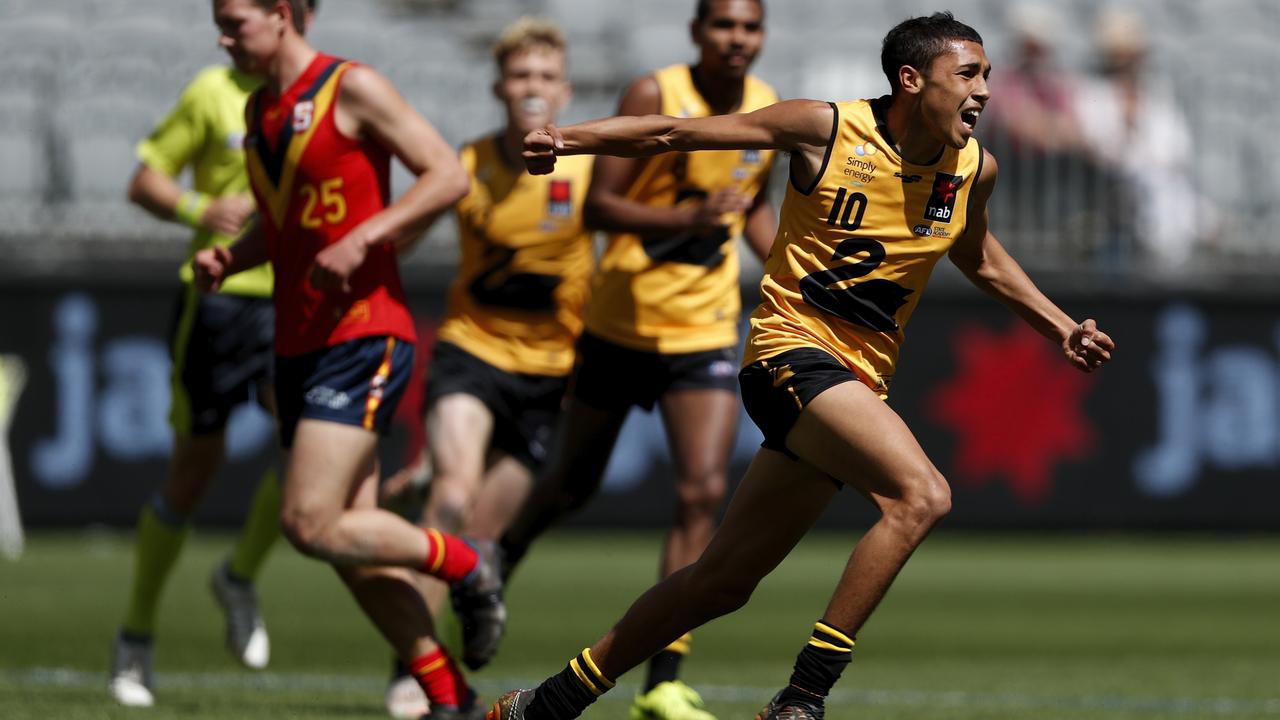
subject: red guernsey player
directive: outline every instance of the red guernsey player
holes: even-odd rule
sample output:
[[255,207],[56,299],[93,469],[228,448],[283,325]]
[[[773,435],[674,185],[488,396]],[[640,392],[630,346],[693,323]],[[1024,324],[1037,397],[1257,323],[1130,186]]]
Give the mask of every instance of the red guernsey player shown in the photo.
[[[385,430],[412,372],[415,334],[398,275],[396,249],[418,237],[434,216],[467,193],[468,177],[439,133],[406,103],[393,86],[373,69],[319,53],[293,28],[303,0],[213,0],[221,45],[266,81],[248,100],[245,148],[251,184],[260,210],[256,227],[230,247],[200,251],[194,261],[199,288],[215,290],[227,276],[270,260],[274,270],[276,385],[281,444],[287,454],[282,517],[283,532],[302,553],[331,562],[366,613],[422,683],[434,719],[474,718],[482,714],[456,665],[435,640],[431,618],[409,575],[416,569],[450,583],[461,607],[466,642],[499,636],[505,619],[499,579],[489,545],[475,545],[432,529],[425,530],[376,507],[377,439]],[[389,167],[394,155],[418,178],[402,197],[389,202]]]

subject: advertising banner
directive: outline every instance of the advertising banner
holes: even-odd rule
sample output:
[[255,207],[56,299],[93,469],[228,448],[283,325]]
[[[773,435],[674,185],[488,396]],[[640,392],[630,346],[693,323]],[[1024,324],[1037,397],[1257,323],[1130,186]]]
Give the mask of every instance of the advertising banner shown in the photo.
[[[993,529],[1280,529],[1280,302],[1204,296],[1176,298],[1094,296],[1057,298],[1076,318],[1095,317],[1119,344],[1116,360],[1100,372],[1085,375],[1069,367],[1058,350],[994,301],[970,292],[930,291],[910,326],[889,399],[953,488],[953,512],[946,527]],[[0,288],[0,355],[22,360],[27,376],[7,436],[18,501],[26,527],[102,524],[127,526],[164,477],[172,439],[167,419],[170,393],[168,335],[178,288],[37,286]],[[633,411],[613,456],[602,495],[573,521],[594,526],[664,526],[672,516],[671,465],[658,414]],[[256,405],[238,408],[228,427],[228,461],[197,517],[207,524],[234,525],[241,518],[256,480],[276,457],[273,423]],[[415,381],[398,411],[392,436],[382,451],[384,475],[397,469],[421,448],[420,397],[442,291],[413,298],[422,336]],[[822,522],[828,526],[864,527],[875,516],[857,492],[845,491]],[[759,444],[760,435],[742,412],[730,480],[739,478]]]

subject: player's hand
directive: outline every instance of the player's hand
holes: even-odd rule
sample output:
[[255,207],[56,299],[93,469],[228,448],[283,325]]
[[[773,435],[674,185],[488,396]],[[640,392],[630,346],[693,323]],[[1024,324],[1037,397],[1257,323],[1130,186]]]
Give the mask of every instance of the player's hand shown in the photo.
[[366,243],[358,236],[348,235],[338,242],[328,246],[317,254],[310,273],[310,283],[317,289],[324,291],[340,291],[344,293],[350,292],[350,278],[363,263],[368,251]]
[[193,258],[192,263],[196,288],[203,293],[213,292],[219,289],[232,259],[232,254],[226,246],[214,246],[197,252]]
[[1115,348],[1113,340],[1105,333],[1097,329],[1096,322],[1091,318],[1075,327],[1063,344],[1064,355],[1076,368],[1088,373],[1098,369],[1111,359],[1111,355]]
[[251,196],[247,194],[238,194],[215,199],[209,203],[201,217],[200,222],[204,227],[221,234],[234,236],[239,235],[256,210],[256,206]]
[[742,214],[749,209],[752,203],[752,197],[735,188],[724,188],[709,195],[704,202],[695,209],[691,222],[693,229],[702,230],[714,229],[727,226],[732,223],[732,219],[725,216]]
[[533,131],[526,135],[524,139],[524,150],[522,154],[526,167],[531,175],[536,175],[548,174],[554,170],[556,159],[556,151],[564,147],[564,140],[558,129],[553,124],[549,124],[544,128]]

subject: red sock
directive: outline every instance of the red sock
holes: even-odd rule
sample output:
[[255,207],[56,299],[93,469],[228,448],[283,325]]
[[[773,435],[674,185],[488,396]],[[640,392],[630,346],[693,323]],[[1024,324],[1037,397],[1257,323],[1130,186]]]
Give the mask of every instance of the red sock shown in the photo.
[[460,707],[463,701],[468,700],[472,694],[462,674],[452,659],[447,655],[442,647],[438,647],[434,650],[414,660],[410,666],[412,673],[424,691],[432,707],[445,706]]
[[446,582],[452,583],[462,580],[476,567],[478,556],[475,550],[466,542],[455,536],[432,529],[426,529],[428,544],[428,551],[426,559],[422,566],[423,572]]

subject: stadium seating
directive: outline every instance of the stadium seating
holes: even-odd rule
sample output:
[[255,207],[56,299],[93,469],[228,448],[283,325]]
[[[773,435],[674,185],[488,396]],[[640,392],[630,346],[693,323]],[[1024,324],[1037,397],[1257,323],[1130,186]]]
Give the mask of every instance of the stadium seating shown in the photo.
[[[133,164],[131,147],[168,108],[185,82],[203,65],[222,62],[207,3],[164,0],[11,0],[0,5],[0,144],[0,246],[23,246],[15,238],[45,235],[76,246],[69,255],[103,258],[167,257],[172,232],[126,204],[123,190]],[[571,37],[571,70],[578,87],[567,122],[610,113],[628,79],[657,66],[693,59],[687,30],[694,0],[647,0],[643,4],[596,0],[392,0],[323,2],[312,36],[319,48],[378,66],[456,145],[501,121],[488,89],[493,77],[487,46],[501,26],[523,13],[541,13],[562,23]],[[1198,153],[1196,181],[1228,221],[1210,252],[1230,259],[1280,256],[1274,242],[1248,228],[1276,226],[1280,212],[1271,190],[1280,180],[1280,151],[1266,122],[1280,109],[1280,95],[1268,90],[1280,53],[1272,38],[1280,28],[1280,5],[1268,0],[1126,0],[1114,3],[1140,13],[1152,41],[1152,68],[1188,112]],[[768,4],[769,42],[756,70],[788,97],[849,97],[883,92],[876,52],[884,30],[902,17],[936,9],[922,0],[851,5],[845,0],[789,0]],[[1079,244],[1090,228],[1047,227],[1034,221],[1044,211],[1031,200],[1010,200],[998,227],[1012,246],[1035,250],[1027,265],[1058,270],[1086,260]],[[1063,66],[1089,71],[1092,22],[1106,0],[1065,0],[1056,4],[1067,24],[1057,52]],[[953,0],[946,5],[983,32],[996,67],[1009,53],[1006,3],[996,0]],[[1085,204],[1091,190],[1068,171],[1053,180],[1075,205]],[[437,228],[429,243],[452,247],[447,228]],[[427,262],[450,254],[419,253],[415,262]],[[396,173],[397,189],[408,181],[406,172]]]

